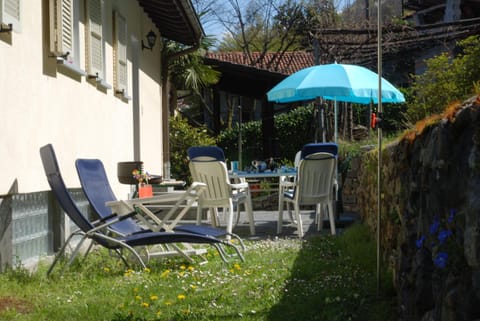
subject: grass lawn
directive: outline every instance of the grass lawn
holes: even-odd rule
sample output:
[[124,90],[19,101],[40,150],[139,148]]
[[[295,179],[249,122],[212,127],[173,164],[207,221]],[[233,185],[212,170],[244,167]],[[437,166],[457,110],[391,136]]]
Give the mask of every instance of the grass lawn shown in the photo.
[[189,264],[179,259],[167,259],[152,261],[149,270],[126,270],[121,262],[104,251],[96,251],[80,264],[75,264],[61,276],[56,269],[50,278],[45,277],[46,266],[40,266],[38,272],[31,274],[22,269],[10,270],[0,274],[0,320],[96,321],[199,320],[355,320],[382,321],[395,320],[395,295],[385,275],[380,297],[376,290],[376,268],[375,243],[370,232],[363,225],[353,225],[336,237],[322,235],[303,240],[289,239],[247,241],[246,262],[235,261],[225,265],[213,251],[208,254],[209,263],[203,264]]

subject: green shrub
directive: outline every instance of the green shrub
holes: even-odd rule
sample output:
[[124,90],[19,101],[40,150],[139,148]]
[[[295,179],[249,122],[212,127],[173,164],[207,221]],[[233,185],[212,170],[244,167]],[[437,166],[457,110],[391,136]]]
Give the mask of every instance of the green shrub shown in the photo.
[[190,126],[187,120],[180,116],[170,117],[170,148],[171,174],[174,178],[187,181],[188,184],[192,181],[188,167],[187,154],[187,149],[192,146],[215,145],[215,139],[208,135],[206,127],[194,127]]
[[[252,160],[256,159],[263,154],[261,121],[252,121],[241,124],[242,146],[242,164],[249,164]],[[223,149],[227,160],[239,160],[238,139],[240,133],[239,126],[234,126],[234,127],[224,130],[217,136],[217,145]]]
[[302,146],[308,143],[314,142],[315,128],[314,105],[310,105],[306,107],[298,107],[287,113],[280,114],[275,117],[275,131],[278,138],[278,151],[281,156],[293,160],[297,151],[301,149]]
[[[276,148],[278,155],[265,155],[263,150],[262,139],[263,141],[261,122],[259,121],[248,122],[241,125],[242,141],[242,160],[243,164],[249,164],[252,160],[265,158],[280,155],[284,158],[293,160],[296,152],[306,143],[313,142],[314,138],[314,110],[312,105],[305,107],[298,107],[287,113],[283,113],[275,116],[274,123],[275,140],[277,145]],[[224,151],[227,159],[234,160],[238,159],[238,148],[239,126],[234,127],[223,131],[217,136],[217,143]]]
[[413,76],[414,82],[408,93],[409,100],[407,111],[407,116],[410,122],[414,123],[424,118],[433,114],[439,114],[443,111],[445,107],[458,100],[462,100],[468,97],[474,93],[475,83],[479,81],[480,77],[480,36],[472,36],[460,42],[457,45],[462,52],[452,59],[447,53],[443,53],[436,57],[427,60],[426,63],[427,68],[424,74]]

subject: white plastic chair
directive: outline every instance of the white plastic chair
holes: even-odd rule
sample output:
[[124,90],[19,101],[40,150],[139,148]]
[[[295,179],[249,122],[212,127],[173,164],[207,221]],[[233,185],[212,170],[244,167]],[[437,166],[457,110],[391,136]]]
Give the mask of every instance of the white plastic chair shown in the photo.
[[[296,176],[286,175],[285,176],[281,176],[279,182],[279,194],[283,193],[282,192],[282,186],[287,189],[287,187],[292,188],[295,184]],[[294,160],[294,165],[295,171],[298,171],[299,164],[301,159],[302,150],[299,150],[296,154]],[[297,224],[296,218],[292,215],[292,212],[289,208],[288,212],[290,219],[293,224]]]
[[301,158],[302,151],[300,150],[296,153],[294,161],[294,165],[295,169],[299,169],[298,168]]
[[316,211],[317,230],[321,230],[323,223],[323,216],[326,209],[328,212],[331,230],[332,235],[336,234],[333,206],[334,194],[334,180],[336,164],[336,159],[334,154],[321,152],[307,155],[305,158],[300,160],[295,182],[281,182],[279,194],[279,213],[277,225],[277,233],[280,234],[282,230],[283,220],[283,211],[284,203],[287,203],[287,210],[290,210],[290,205],[293,205],[296,224],[299,237],[302,238],[304,234],[300,212],[300,207],[307,205],[314,205],[320,209]]
[[237,206],[237,215],[240,215],[240,205],[243,205],[248,216],[251,234],[255,235],[255,230],[250,191],[247,181],[236,184],[230,182],[226,165],[224,161],[220,161],[207,156],[199,156],[190,160],[189,167],[191,173],[194,181],[205,183],[207,187],[206,191],[201,194],[198,200],[197,215],[197,224],[201,223],[203,209],[207,208],[210,209],[212,225],[218,227],[217,212],[217,208],[223,208],[223,212],[227,213],[226,222],[226,230],[228,234],[232,233],[234,216],[234,206]]

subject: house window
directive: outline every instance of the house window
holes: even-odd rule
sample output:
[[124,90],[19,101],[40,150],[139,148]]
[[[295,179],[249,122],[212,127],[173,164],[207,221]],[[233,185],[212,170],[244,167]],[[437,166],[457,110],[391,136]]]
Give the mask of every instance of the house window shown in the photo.
[[56,57],[58,63],[70,69],[80,75],[87,75],[84,71],[80,69],[79,38],[79,9],[78,0],[49,0],[50,26],[50,50],[53,56]]
[[129,99],[128,94],[128,71],[127,66],[127,27],[125,18],[119,13],[115,11],[113,14],[114,26],[114,37],[113,35],[114,43],[114,82],[115,94],[120,97],[125,99]]
[[21,0],[0,0],[0,24],[2,29],[10,29],[10,25],[13,30],[17,32],[21,32]]
[[86,0],[86,19],[87,23],[86,40],[86,66],[89,79],[93,79],[100,84],[104,84],[105,74],[104,54],[105,48],[103,33],[104,17],[104,9],[103,0]]

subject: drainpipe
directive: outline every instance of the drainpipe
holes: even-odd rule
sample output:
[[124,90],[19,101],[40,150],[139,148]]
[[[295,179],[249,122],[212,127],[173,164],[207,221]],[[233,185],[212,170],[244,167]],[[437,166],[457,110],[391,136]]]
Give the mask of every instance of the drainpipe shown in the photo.
[[170,90],[168,68],[170,62],[180,57],[191,53],[199,49],[201,44],[202,36],[200,35],[197,42],[193,46],[172,54],[167,56],[163,57],[161,66],[162,70],[162,116],[162,123],[163,157],[163,174],[164,178],[171,178],[170,148],[169,137],[170,130],[169,129],[169,119],[170,115],[169,94]]

